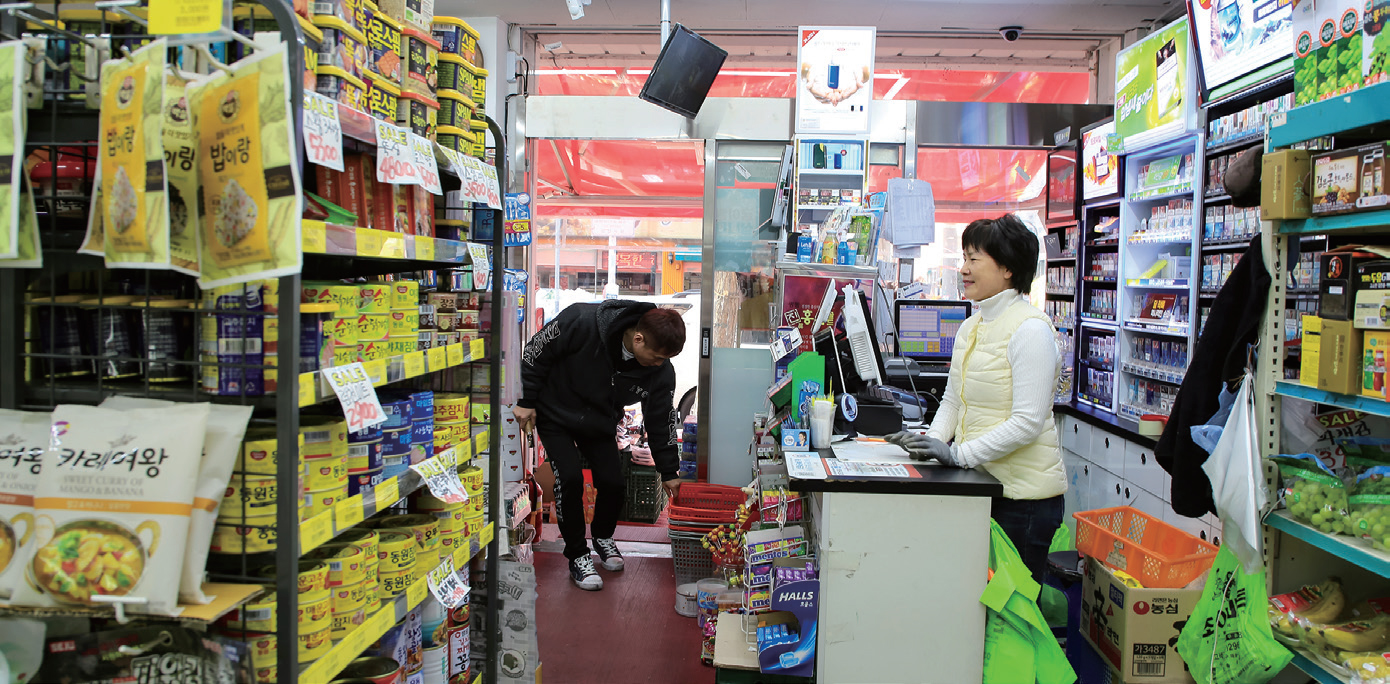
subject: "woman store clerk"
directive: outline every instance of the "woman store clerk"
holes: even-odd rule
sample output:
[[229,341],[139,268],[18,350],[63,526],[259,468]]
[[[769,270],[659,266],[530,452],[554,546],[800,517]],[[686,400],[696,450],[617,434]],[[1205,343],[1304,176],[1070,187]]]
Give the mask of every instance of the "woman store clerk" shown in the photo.
[[1049,544],[1061,522],[1066,481],[1052,409],[1054,392],[1060,371],[1060,359],[1050,319],[1026,299],[1038,267],[1039,237],[1014,215],[971,222],[962,235],[964,263],[960,270],[964,296],[977,304],[977,311],[960,326],[956,335],[947,385],[940,407],[925,436],[900,432],[888,439],[907,448],[916,459],[932,459],[961,468],[982,468],[1004,484],[1004,497],[993,499],[991,515],[1007,534],[1039,583],[1045,575]]

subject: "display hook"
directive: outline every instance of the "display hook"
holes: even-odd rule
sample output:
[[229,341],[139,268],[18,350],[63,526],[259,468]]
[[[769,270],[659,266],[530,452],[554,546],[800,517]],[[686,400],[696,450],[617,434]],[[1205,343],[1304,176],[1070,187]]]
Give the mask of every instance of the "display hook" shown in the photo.
[[144,605],[148,604],[148,599],[144,597],[101,595],[94,595],[90,599],[96,603],[107,603],[112,604],[114,608],[116,621],[120,624],[128,624],[131,620],[124,611],[127,604],[134,605]]
[[49,22],[26,11],[35,8],[34,2],[25,2],[23,3],[12,3],[0,4],[0,10],[41,26],[47,30],[55,32],[81,42],[95,49],[99,46],[86,37],[70,31]]

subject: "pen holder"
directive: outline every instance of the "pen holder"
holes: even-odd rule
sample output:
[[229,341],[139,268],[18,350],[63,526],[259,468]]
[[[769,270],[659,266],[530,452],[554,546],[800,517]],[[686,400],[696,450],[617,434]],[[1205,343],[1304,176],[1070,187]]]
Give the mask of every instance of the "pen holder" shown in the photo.
[[821,449],[829,448],[833,429],[833,422],[835,410],[835,404],[829,401],[818,400],[813,403],[811,410],[811,438],[812,448]]

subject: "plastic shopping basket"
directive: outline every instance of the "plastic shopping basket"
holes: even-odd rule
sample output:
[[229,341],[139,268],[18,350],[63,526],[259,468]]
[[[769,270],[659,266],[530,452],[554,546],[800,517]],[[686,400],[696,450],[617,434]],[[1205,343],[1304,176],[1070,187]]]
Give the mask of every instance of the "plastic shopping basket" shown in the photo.
[[703,534],[668,530],[671,541],[675,580],[676,585],[691,583],[713,576],[715,569],[712,553],[701,544]]
[[1208,571],[1213,563],[1218,550],[1215,546],[1133,508],[1125,506],[1074,513],[1077,522],[1076,545],[1079,552],[1099,560],[1134,577],[1146,588],[1181,588]]
[[718,524],[733,523],[736,518],[736,509],[748,499],[741,488],[729,486],[700,483],[684,483],[680,488],[676,496],[671,502],[668,514],[672,521],[678,523],[682,521],[703,524]]

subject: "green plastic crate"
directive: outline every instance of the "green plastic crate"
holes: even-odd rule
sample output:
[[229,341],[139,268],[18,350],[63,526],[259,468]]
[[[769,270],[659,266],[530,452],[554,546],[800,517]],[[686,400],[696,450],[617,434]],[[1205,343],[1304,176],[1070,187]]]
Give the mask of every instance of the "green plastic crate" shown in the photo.
[[627,498],[624,506],[625,518],[632,522],[654,523],[659,519],[668,501],[662,484],[660,475],[653,466],[637,465],[625,460]]

